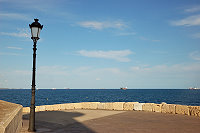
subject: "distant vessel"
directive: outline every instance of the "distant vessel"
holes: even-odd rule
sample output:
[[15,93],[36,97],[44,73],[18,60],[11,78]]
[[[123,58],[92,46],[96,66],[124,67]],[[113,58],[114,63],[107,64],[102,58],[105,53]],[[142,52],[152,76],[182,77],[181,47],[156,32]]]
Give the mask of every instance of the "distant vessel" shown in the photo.
[[200,89],[200,88],[195,87],[191,87],[188,89],[193,90],[195,90]]
[[129,87],[122,87],[119,89],[124,90],[125,90]]
[[52,88],[52,90],[56,90],[56,88]]

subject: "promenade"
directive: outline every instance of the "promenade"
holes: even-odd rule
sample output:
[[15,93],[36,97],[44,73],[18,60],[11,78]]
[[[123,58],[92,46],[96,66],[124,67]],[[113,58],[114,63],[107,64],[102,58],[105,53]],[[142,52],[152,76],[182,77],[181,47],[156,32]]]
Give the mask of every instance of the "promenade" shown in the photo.
[[[158,113],[154,112],[136,111],[128,111],[94,110],[86,110],[80,109],[82,110],[68,110],[52,111],[36,112],[36,128],[38,133],[200,133],[200,119],[199,117],[183,115],[176,114]],[[28,127],[28,114],[23,113],[23,125],[21,133],[27,133]]]

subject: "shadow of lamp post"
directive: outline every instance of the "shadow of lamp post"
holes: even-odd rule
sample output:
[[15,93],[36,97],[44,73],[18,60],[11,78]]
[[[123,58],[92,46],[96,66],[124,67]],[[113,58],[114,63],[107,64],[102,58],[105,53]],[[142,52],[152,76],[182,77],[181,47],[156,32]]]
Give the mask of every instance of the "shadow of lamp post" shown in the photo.
[[39,39],[40,33],[41,29],[42,31],[43,25],[42,25],[38,22],[39,20],[37,19],[33,19],[36,21],[31,24],[29,24],[29,26],[31,30],[31,35],[32,35],[31,39],[32,39],[34,44],[33,45],[33,66],[32,81],[32,94],[31,101],[30,112],[29,123],[29,127],[28,131],[31,132],[36,131],[35,126],[35,85],[36,87],[35,83],[35,79],[36,63],[36,50],[37,50],[36,46],[37,42],[40,38]]

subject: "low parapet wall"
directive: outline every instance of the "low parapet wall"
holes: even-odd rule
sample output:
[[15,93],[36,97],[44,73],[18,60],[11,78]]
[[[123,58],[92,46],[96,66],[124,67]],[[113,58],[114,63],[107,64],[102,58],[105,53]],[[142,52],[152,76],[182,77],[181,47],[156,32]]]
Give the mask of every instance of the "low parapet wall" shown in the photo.
[[[94,109],[109,110],[130,110],[141,111],[158,112],[162,113],[179,114],[187,115],[192,116],[196,116],[200,117],[200,106],[194,106],[180,105],[172,104],[160,103],[162,104],[148,103],[130,102],[110,102],[106,103],[96,102],[84,102],[80,103],[68,103],[62,104],[48,105],[36,106],[36,112],[43,111],[52,111],[63,110],[82,109],[91,109],[96,110]],[[23,110],[23,112],[28,113],[30,112],[30,108],[28,107],[24,107]]]
[[21,105],[8,102],[0,100],[0,133],[19,133],[22,127],[22,112],[23,106]]

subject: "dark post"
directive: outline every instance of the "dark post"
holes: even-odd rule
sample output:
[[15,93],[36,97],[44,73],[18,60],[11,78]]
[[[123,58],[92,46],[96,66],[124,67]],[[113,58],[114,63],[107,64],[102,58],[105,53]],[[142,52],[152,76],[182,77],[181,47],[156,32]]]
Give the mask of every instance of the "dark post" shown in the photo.
[[34,44],[33,47],[33,66],[32,81],[32,96],[31,101],[30,112],[29,123],[29,127],[28,131],[31,132],[37,131],[35,129],[35,85],[36,87],[35,83],[35,79],[36,63],[36,53],[37,47],[36,49],[37,40],[35,39],[33,39]]
[[29,24],[29,26],[31,30],[32,37],[30,38],[32,39],[34,44],[33,47],[33,68],[32,72],[33,70],[32,77],[32,94],[31,103],[30,110],[29,123],[29,127],[28,131],[31,132],[32,132],[36,131],[35,126],[35,89],[36,91],[35,87],[36,87],[35,83],[35,79],[36,65],[36,53],[37,47],[36,49],[37,40],[41,39],[39,37],[41,29],[42,31],[43,26],[43,24],[42,26],[39,22],[38,23],[39,19],[33,19],[36,21],[31,24]]

